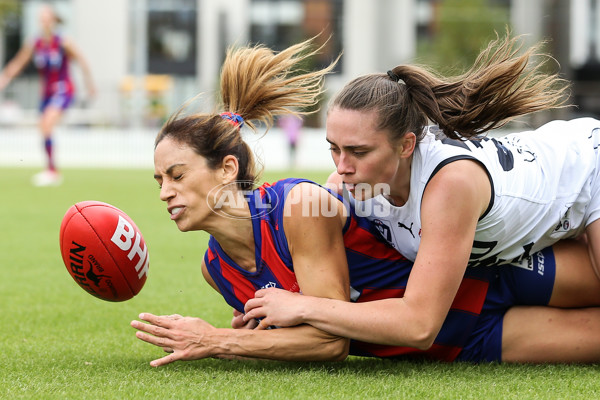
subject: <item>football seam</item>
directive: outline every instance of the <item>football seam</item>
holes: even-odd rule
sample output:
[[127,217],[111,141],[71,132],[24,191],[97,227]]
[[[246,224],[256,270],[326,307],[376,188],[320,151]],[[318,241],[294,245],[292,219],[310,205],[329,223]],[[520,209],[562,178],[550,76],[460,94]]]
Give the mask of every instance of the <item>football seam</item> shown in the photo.
[[[81,208],[77,207],[78,210],[81,215],[88,224],[92,230],[99,240],[102,245],[105,249],[107,253],[113,261],[113,262],[117,267],[117,269],[133,295],[132,297],[136,296],[136,294],[128,280],[120,269],[119,265],[105,244],[100,235],[99,235],[94,227],[82,212],[82,210],[86,208],[100,205],[89,205]],[[116,209],[115,206],[111,208]]]
[[[59,243],[62,243],[64,236],[64,232],[75,215],[78,215],[75,213],[69,217],[69,219],[61,223],[61,228],[62,228],[59,233]],[[78,208],[76,209],[79,211],[80,215],[81,213]],[[89,223],[86,219],[86,221],[89,225]]]

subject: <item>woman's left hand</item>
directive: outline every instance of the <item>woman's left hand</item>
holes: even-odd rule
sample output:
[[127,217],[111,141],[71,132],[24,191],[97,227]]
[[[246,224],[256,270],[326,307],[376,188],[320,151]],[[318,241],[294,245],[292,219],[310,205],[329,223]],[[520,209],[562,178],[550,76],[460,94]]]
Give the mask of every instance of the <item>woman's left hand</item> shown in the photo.
[[233,309],[233,315],[231,323],[231,325],[233,329],[254,329],[258,326],[258,322],[254,319],[253,319],[246,321],[244,319],[244,314],[240,312],[235,309]]
[[158,316],[148,313],[143,313],[138,316],[142,320],[148,322],[147,324],[136,320],[131,321],[131,326],[139,331],[135,335],[141,340],[159,347],[170,354],[164,357],[155,360],[150,363],[151,366],[156,367],[164,365],[180,360],[184,361],[195,360],[215,356],[217,355],[215,349],[211,347],[207,339],[210,334],[215,332],[216,328],[199,318],[187,317],[183,317],[177,314],[165,316]]
[[312,298],[309,296],[305,296],[277,288],[259,289],[255,294],[255,298],[248,300],[245,305],[245,313],[243,316],[243,321],[250,321],[254,319],[262,319],[256,329],[265,329],[269,326],[287,327],[294,326],[304,323],[302,317],[306,308],[304,303],[308,302]]

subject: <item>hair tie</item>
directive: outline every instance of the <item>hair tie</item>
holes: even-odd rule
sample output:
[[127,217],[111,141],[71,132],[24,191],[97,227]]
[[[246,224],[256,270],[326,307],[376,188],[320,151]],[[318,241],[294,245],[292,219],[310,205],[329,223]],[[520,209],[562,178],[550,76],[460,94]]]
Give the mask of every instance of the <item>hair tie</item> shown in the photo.
[[391,79],[395,82],[399,82],[400,81],[400,77],[395,73],[391,70],[389,70],[388,69],[387,74],[390,78]]
[[224,112],[220,114],[220,115],[222,119],[226,119],[230,121],[231,124],[235,126],[239,129],[241,129],[244,124],[244,120],[241,115],[236,113],[230,112]]

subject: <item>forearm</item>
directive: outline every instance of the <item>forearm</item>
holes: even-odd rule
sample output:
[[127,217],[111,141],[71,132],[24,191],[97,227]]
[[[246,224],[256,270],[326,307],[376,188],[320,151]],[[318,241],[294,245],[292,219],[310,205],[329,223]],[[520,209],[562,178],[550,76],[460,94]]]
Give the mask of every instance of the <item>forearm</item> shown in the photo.
[[29,46],[26,46],[21,48],[15,57],[10,61],[7,64],[0,75],[0,81],[2,82],[2,86],[6,85],[21,72],[26,65],[31,59],[33,54],[33,48]]
[[23,64],[19,62],[13,61],[6,65],[5,69],[2,71],[2,75],[8,80],[11,80],[17,76],[21,71],[24,66]]
[[266,330],[228,329],[217,329],[205,338],[209,347],[213,348],[214,357],[243,357],[289,361],[341,361],[347,356],[349,345],[349,339],[337,337],[307,325],[294,327]]
[[95,86],[91,71],[86,61],[84,60],[83,60],[79,62],[82,69],[84,81],[88,91],[93,92],[95,91]]
[[5,68],[0,74],[0,89],[2,89],[8,85],[12,80],[20,71],[20,69],[12,63],[9,63]]
[[309,324],[323,331],[336,335],[370,343],[398,346],[406,346],[424,349],[428,349],[439,331],[442,321],[430,318],[426,315],[416,315],[406,304],[403,298],[387,299],[362,303],[351,303],[329,299],[307,296],[302,296],[304,307],[300,316],[303,323]]

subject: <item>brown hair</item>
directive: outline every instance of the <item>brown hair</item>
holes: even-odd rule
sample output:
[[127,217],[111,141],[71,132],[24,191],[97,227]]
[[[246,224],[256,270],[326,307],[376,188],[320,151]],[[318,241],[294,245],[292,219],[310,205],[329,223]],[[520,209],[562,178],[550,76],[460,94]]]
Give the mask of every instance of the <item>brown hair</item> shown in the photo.
[[51,13],[55,23],[59,25],[64,23],[64,21],[61,17],[56,11],[56,10],[51,3],[43,3],[40,5],[40,9],[44,8],[50,13]]
[[[517,43],[518,38],[511,38],[507,35],[504,39],[497,37],[479,56],[472,67],[465,74],[452,78],[444,78],[424,67],[407,65],[401,65],[394,68],[387,74],[372,74],[360,77],[347,84],[331,103],[331,108],[336,108],[377,112],[379,124],[376,129],[389,131],[392,144],[409,132],[416,133],[418,141],[422,139],[429,120],[439,125],[446,136],[456,139],[469,138],[502,126],[516,117],[538,111],[563,106],[566,101],[565,92],[569,85],[556,74],[543,73],[542,67],[551,57],[537,53],[542,43],[530,48],[521,55],[516,54],[522,49]],[[531,67],[532,56],[544,56],[543,61]]]
[[242,137],[238,127],[220,116],[223,111],[239,114],[250,129],[256,132],[258,122],[264,124],[267,130],[271,127],[275,116],[288,113],[306,114],[295,109],[316,105],[319,97],[323,90],[323,77],[332,70],[337,60],[324,69],[310,72],[300,71],[300,64],[308,58],[316,54],[320,49],[311,50],[312,38],[277,53],[261,45],[229,49],[221,71],[221,111],[210,114],[195,114],[187,116],[181,115],[185,105],[166,122],[157,136],[155,146],[166,137],[172,138],[193,148],[197,153],[206,159],[210,168],[216,168],[226,155],[235,155],[239,162],[238,185],[243,190],[250,190],[258,178],[252,151]]

